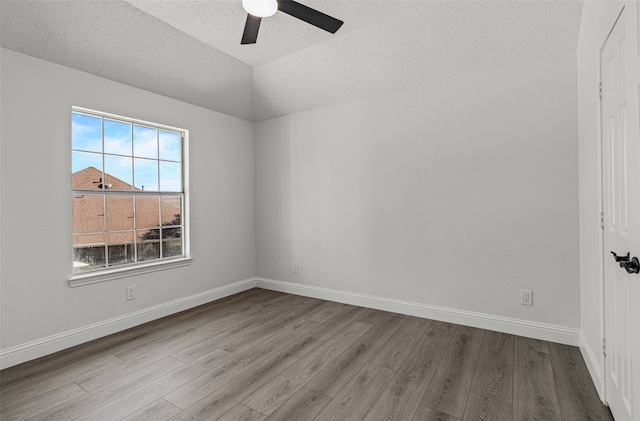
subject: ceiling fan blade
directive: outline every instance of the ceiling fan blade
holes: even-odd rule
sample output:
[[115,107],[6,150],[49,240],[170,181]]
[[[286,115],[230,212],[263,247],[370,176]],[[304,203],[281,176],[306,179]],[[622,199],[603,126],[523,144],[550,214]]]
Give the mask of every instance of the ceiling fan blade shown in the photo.
[[344,22],[292,0],[278,0],[278,9],[281,11],[315,26],[331,33],[335,33],[342,25]]
[[241,44],[255,44],[257,39],[259,29],[262,18],[254,16],[250,14],[247,14],[247,19],[245,25],[244,31],[242,37]]

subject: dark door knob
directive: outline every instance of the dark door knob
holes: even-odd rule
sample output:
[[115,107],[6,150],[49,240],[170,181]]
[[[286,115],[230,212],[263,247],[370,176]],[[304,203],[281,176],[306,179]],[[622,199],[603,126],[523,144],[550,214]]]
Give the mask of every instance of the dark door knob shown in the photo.
[[633,274],[640,273],[640,262],[637,257],[634,256],[630,261],[621,261],[620,263],[620,267],[624,268],[628,273]]
[[628,262],[630,259],[630,252],[627,253],[626,256],[618,256],[615,252],[611,251],[611,253],[613,256],[616,262]]

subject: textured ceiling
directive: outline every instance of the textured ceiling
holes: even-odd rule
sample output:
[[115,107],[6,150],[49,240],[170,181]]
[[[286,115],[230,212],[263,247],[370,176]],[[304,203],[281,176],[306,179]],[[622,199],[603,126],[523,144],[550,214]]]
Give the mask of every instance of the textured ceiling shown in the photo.
[[240,40],[245,19],[240,0],[217,1],[163,0],[55,1],[1,0],[0,5],[0,40],[3,47],[245,119],[257,121],[308,109],[477,72],[519,65],[532,60],[574,53],[577,43],[582,3],[575,1],[396,1],[300,0],[305,4],[346,22],[334,36],[280,12],[262,21],[257,44],[240,46]]
[[[281,12],[262,20],[257,43],[252,45],[241,45],[240,41],[246,17],[241,0],[207,1],[195,1],[185,0],[169,1],[125,0],[130,4],[210,46],[214,47],[251,66],[262,64],[331,39],[334,35],[319,29]],[[338,33],[341,37],[354,31],[381,24],[390,17],[394,16],[396,9],[393,2],[385,1],[355,1],[333,0],[329,1],[301,0],[305,5],[345,21]]]

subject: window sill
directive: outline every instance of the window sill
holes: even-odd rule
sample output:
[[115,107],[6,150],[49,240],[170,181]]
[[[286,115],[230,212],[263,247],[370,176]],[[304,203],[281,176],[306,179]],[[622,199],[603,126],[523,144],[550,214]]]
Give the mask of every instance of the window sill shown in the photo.
[[101,271],[90,273],[84,273],[75,275],[68,279],[68,283],[70,287],[75,287],[102,282],[122,278],[174,268],[190,265],[193,259],[189,257],[184,257],[160,262],[111,269],[107,271]]

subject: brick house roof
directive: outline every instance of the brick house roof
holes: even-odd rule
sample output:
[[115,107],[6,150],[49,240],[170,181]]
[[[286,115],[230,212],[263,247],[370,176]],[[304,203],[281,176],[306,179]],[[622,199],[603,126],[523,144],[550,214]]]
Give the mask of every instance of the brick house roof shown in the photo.
[[[181,224],[181,211],[180,198],[175,196],[162,196],[162,206],[160,206],[160,196],[139,196],[135,202],[135,223],[134,219],[134,202],[133,195],[106,196],[107,219],[106,224],[108,230],[127,230],[122,232],[109,233],[109,244],[118,244],[133,243],[133,236],[138,235],[138,241],[158,236],[157,229],[160,225],[160,220],[163,226]],[[98,232],[105,230],[105,203],[104,196],[91,194],[81,195],[76,194],[73,198],[73,233],[86,233],[93,232],[93,234],[74,235],[74,245],[104,245],[104,234]],[[72,174],[72,189],[94,190],[99,191],[102,183],[102,172],[94,167],[89,167]],[[141,191],[133,186],[109,174],[105,174],[104,178],[109,190],[130,191]]]

